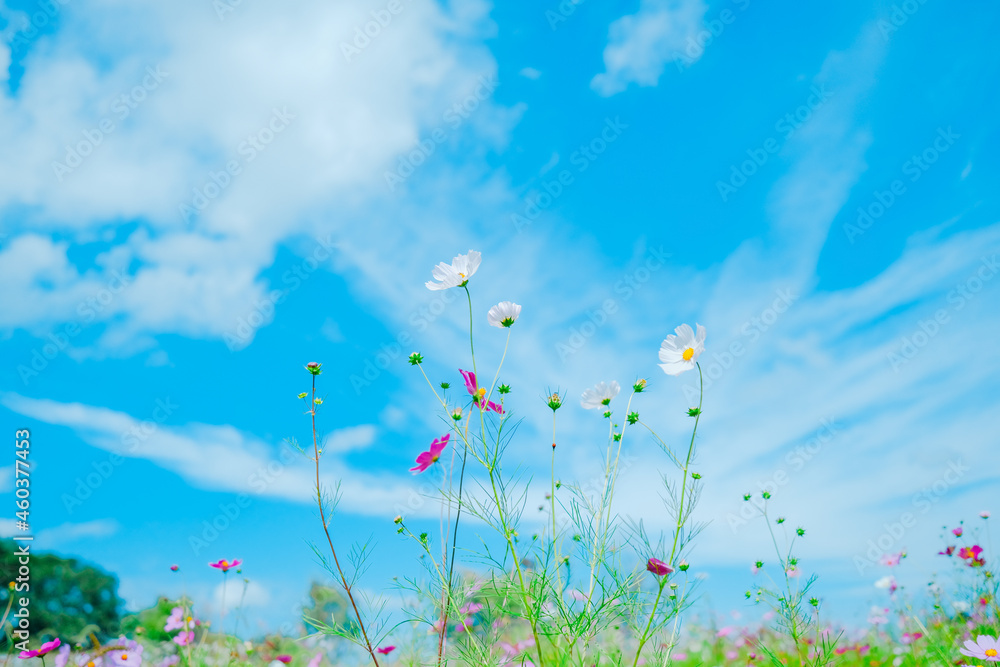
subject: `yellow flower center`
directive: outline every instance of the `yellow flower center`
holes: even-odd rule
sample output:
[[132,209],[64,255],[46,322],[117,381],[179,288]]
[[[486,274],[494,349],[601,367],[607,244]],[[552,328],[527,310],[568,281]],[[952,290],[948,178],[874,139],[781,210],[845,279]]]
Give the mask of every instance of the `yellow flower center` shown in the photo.
[[123,653],[122,655],[121,653],[120,659],[123,661],[127,661],[128,657],[128,655],[127,653]]
[[88,661],[88,664],[87,662],[86,667],[95,667],[95,663],[92,661]]
[[191,616],[187,616],[186,618],[186,622],[190,623],[193,620]]
[[689,348],[685,349],[682,355],[682,357],[685,361],[689,361],[693,358],[694,354],[694,349],[689,347]]
[[995,649],[990,648],[992,649],[986,649],[984,653],[988,657],[995,657],[998,655],[998,651]]
[[476,391],[476,395],[480,401],[484,396],[485,396],[486,392],[485,388],[480,388]]

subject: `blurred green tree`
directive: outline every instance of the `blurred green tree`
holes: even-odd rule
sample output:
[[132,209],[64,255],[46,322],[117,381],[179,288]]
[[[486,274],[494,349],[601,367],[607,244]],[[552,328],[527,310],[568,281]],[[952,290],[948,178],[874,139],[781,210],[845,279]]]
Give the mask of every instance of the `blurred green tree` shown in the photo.
[[[64,641],[85,642],[88,635],[93,632],[102,642],[120,632],[121,612],[124,604],[117,594],[118,580],[116,576],[73,558],[64,558],[51,553],[32,552],[30,560],[30,592],[11,591],[5,584],[0,589],[0,609],[5,608],[11,595],[30,598],[31,630],[33,641],[59,636]],[[6,582],[15,579],[20,565],[14,540],[0,540],[0,571]],[[9,620],[4,629],[3,646],[9,639]]]

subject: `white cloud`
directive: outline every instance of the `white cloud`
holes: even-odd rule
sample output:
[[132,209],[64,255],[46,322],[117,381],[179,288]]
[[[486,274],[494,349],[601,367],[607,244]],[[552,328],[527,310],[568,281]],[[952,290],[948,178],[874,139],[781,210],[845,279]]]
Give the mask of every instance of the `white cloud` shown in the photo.
[[331,433],[324,442],[324,451],[335,453],[345,453],[365,449],[371,446],[375,441],[377,430],[376,426],[369,424],[339,429]]
[[[43,331],[53,323],[79,319],[78,306],[109,282],[111,270],[131,265],[135,273],[129,285],[97,319],[109,325],[100,345],[121,355],[151,346],[148,334],[175,332],[191,337],[218,338],[232,332],[262,298],[267,287],[258,274],[273,263],[277,244],[301,237],[370,238],[376,228],[399,230],[399,215],[367,216],[363,230],[351,222],[371,201],[386,198],[385,172],[435,126],[444,125],[441,115],[497,69],[479,38],[491,33],[486,3],[476,0],[451,3],[447,9],[431,0],[413,0],[361,53],[346,59],[341,48],[370,17],[370,7],[298,0],[287,3],[277,17],[270,7],[245,3],[221,20],[199,0],[140,6],[115,0],[81,0],[63,8],[59,30],[32,46],[17,95],[6,93],[0,108],[0,201],[5,208],[29,211],[14,228],[0,261],[8,288],[0,298],[0,327]],[[95,269],[80,270],[67,259],[68,244],[37,235],[50,229],[77,240],[97,240],[121,220],[140,220],[138,230],[115,242]],[[500,145],[515,118],[486,98],[459,131],[479,134]],[[207,189],[214,197],[195,220],[185,221],[179,207]],[[89,154],[70,173],[54,174],[54,163],[66,163],[68,148]],[[275,108],[293,117],[279,133],[271,130]],[[257,151],[247,143],[251,133],[269,142]],[[228,160],[238,162],[239,175],[224,175]]]
[[603,96],[610,96],[625,90],[631,82],[643,86],[656,86],[667,64],[677,59],[691,60],[681,54],[688,48],[701,28],[708,7],[704,0],[642,0],[638,12],[618,18],[610,25],[608,42],[603,54],[605,71],[595,76],[591,83],[593,89]]
[[40,531],[36,536],[35,543],[38,547],[43,549],[62,548],[67,544],[85,538],[100,538],[112,536],[120,530],[120,526],[116,520],[110,519],[104,519],[78,523],[67,523]]

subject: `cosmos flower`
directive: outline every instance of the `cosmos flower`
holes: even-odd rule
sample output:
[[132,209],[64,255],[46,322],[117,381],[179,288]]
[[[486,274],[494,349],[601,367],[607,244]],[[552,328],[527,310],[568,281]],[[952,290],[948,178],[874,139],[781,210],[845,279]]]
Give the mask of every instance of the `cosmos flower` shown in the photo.
[[284,664],[288,664],[292,661],[292,657],[289,655],[283,654],[281,655],[275,656],[275,660],[276,660]]
[[875,582],[875,588],[888,589],[890,593],[894,593],[897,589],[898,585],[894,577],[890,575],[881,578]]
[[488,313],[488,321],[489,325],[499,328],[509,328],[518,318],[521,311],[521,306],[511,301],[503,301],[492,307]]
[[473,399],[474,404],[484,410],[488,411],[492,410],[498,414],[503,414],[503,407],[491,401],[486,401],[486,389],[478,386],[477,379],[475,373],[459,369],[465,381],[466,388]]
[[237,568],[243,561],[236,559],[231,562],[227,560],[223,559],[215,563],[209,563],[209,566],[214,568],[219,569],[224,573],[228,572],[229,569]]
[[970,547],[965,547],[961,548],[959,552],[959,556],[964,559],[978,559],[983,550],[980,546],[974,545]]
[[43,656],[56,649],[61,645],[61,640],[57,638],[51,641],[43,643],[37,650],[27,650],[20,653],[18,657],[21,659],[26,659]]
[[183,628],[185,624],[183,618],[184,609],[181,607],[176,607],[171,610],[171,613],[168,617],[164,629],[165,632],[169,632]]
[[171,571],[176,572],[179,570],[179,566],[175,564],[173,565],[171,565],[170,569]]
[[471,250],[467,254],[454,257],[450,265],[443,262],[439,263],[432,271],[433,279],[439,282],[429,281],[425,283],[426,287],[431,290],[442,290],[458,286],[465,286],[470,278],[477,270],[481,262],[481,253]]
[[949,546],[944,550],[946,551],[938,552],[938,555],[942,555],[951,556],[953,555],[957,547],[953,546]]
[[613,398],[617,396],[620,391],[620,387],[616,380],[609,383],[601,382],[589,389],[583,392],[582,396],[581,405],[586,409],[599,409],[608,406]]
[[447,445],[451,434],[447,434],[442,437],[435,439],[431,444],[428,450],[419,454],[416,459],[417,465],[410,469],[411,473],[418,474],[425,471],[434,463],[438,461],[441,453]]
[[182,631],[177,634],[172,640],[180,646],[186,646],[192,644],[194,641],[195,636],[193,631]]
[[696,325],[697,333],[693,332],[690,326],[686,324],[682,324],[675,329],[675,334],[668,335],[661,344],[659,353],[660,365],[666,374],[675,376],[694,368],[699,356],[704,350],[704,342],[707,330],[701,325]]
[[396,647],[391,645],[385,647],[377,648],[375,651],[383,655],[387,655],[393,651]]
[[62,645],[59,650],[55,658],[55,667],[65,667],[69,660],[71,650],[69,645]]
[[903,552],[895,554],[884,554],[880,561],[881,564],[890,567],[895,566],[900,564],[902,558],[904,558],[906,554]]
[[990,512],[986,511],[979,512],[979,516],[984,519],[988,519],[990,516]]
[[904,644],[909,644],[923,637],[923,633],[919,632],[913,633],[903,633],[901,641]]
[[974,643],[971,639],[965,641],[965,647],[959,650],[964,655],[972,657],[989,662],[1000,662],[1000,643],[996,638],[986,635],[980,635]]
[[322,659],[323,655],[322,653],[318,653],[307,663],[307,667],[318,667]]
[[955,528],[951,531],[956,537],[961,537],[963,533],[963,529],[960,525],[959,527]]
[[143,647],[134,641],[130,641],[127,645],[126,649],[112,652],[108,654],[111,660],[111,663],[117,667],[140,667],[142,663],[142,657]]
[[483,604],[479,603],[471,602],[473,603],[468,603],[460,608],[459,613],[464,616],[469,616],[476,613],[480,611],[484,608]]
[[674,572],[673,568],[669,567],[665,562],[655,558],[649,558],[646,565],[646,569],[650,572],[659,577],[668,575]]

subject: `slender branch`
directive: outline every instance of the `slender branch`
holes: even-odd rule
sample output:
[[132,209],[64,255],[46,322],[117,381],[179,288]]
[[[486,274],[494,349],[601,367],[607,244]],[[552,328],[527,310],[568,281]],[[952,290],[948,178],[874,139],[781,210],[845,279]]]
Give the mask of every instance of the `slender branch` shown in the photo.
[[356,603],[349,583],[341,567],[329,530],[322,498],[320,479],[320,469],[319,465],[320,455],[318,448],[318,439],[316,425],[316,375],[313,373],[311,395],[312,401],[311,410],[312,434],[314,446],[315,475],[318,505],[322,524],[342,585],[350,601],[364,639],[366,648],[375,666],[379,667],[375,652],[369,639],[360,613]]

